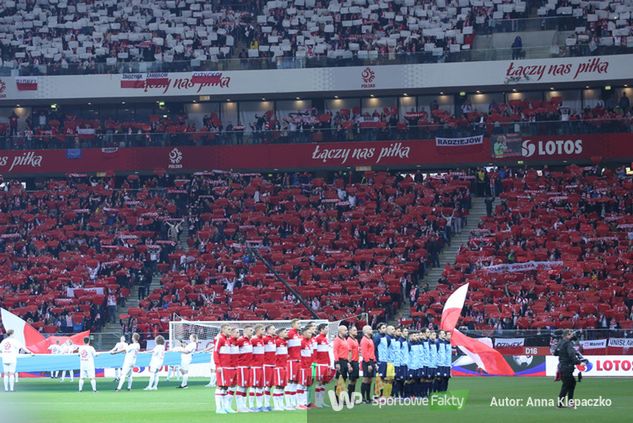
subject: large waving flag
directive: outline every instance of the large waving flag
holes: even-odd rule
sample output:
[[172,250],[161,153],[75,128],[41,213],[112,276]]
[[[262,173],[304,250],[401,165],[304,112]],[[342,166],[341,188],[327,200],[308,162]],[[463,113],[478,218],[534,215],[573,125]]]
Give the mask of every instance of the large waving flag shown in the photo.
[[469,285],[468,282],[460,287],[450,295],[445,304],[442,313],[440,326],[440,330],[451,331],[455,328],[461,314],[465,300]]
[[514,372],[502,355],[491,346],[484,343],[479,340],[468,337],[455,328],[462,311],[468,289],[468,284],[464,284],[451,294],[444,305],[440,327],[443,330],[452,332],[451,344],[457,347],[461,350],[477,364],[482,370],[491,375],[500,375],[509,376],[514,375]]
[[46,338],[25,321],[16,315],[3,308],[0,308],[0,315],[5,332],[11,329],[14,331],[14,337],[31,352],[37,354],[50,354],[49,347],[57,341],[61,344],[69,340],[76,345],[83,345],[83,338],[90,335],[90,331],[83,332],[70,336],[53,336]]

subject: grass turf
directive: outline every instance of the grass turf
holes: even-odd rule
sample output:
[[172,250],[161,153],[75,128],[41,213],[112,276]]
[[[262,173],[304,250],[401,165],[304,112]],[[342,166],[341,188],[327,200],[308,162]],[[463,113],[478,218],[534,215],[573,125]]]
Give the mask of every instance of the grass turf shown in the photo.
[[203,387],[207,381],[191,380],[189,390],[176,389],[177,383],[161,381],[158,391],[142,391],[148,379],[135,379],[133,391],[114,392],[114,383],[108,379],[97,380],[97,393],[91,393],[89,383],[85,384],[83,393],[77,392],[77,383],[71,384],[45,379],[23,379],[17,384],[15,393],[0,392],[0,421],[10,423],[69,423],[80,422],[95,423],[119,421],[128,423],[145,422],[159,423],[166,422],[229,422],[243,423],[248,422],[275,423],[314,422],[361,423],[418,422],[427,419],[444,423],[461,422],[476,423],[509,421],[513,423],[528,422],[600,421],[600,423],[631,421],[633,414],[633,378],[586,378],[577,387],[577,398],[582,399],[603,397],[611,400],[611,407],[580,408],[576,410],[561,410],[551,407],[492,407],[492,397],[523,399],[525,404],[529,396],[536,398],[555,398],[561,386],[550,378],[457,378],[451,380],[450,391],[468,391],[467,397],[463,410],[438,410],[422,406],[398,406],[378,408],[372,405],[361,405],[338,412],[329,409],[302,411],[223,415],[215,415],[213,389]]

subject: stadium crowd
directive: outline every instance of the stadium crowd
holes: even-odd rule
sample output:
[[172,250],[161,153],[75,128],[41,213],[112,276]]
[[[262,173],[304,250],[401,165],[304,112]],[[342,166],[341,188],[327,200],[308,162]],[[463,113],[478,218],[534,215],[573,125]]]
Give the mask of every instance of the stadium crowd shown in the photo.
[[[470,50],[476,34],[516,30],[516,19],[535,17],[527,2],[519,0],[487,3],[473,0],[431,1],[395,0],[391,2],[359,1],[276,0],[270,1],[184,1],[167,0],[151,1],[115,0],[48,2],[12,1],[0,4],[0,58],[2,67],[18,71],[21,75],[204,70],[227,67],[242,68],[250,66],[276,68],[344,63],[358,64],[368,61],[434,62],[452,60],[451,55]],[[544,3],[535,16],[556,18],[574,16],[576,34],[566,43],[584,54],[594,54],[600,49],[627,49],[630,26],[630,5],[624,0],[607,4],[581,6],[562,0]]]
[[117,305],[124,305],[132,286],[146,284],[151,280],[153,264],[161,254],[165,257],[173,247],[171,242],[166,240],[167,220],[178,211],[178,204],[166,190],[157,188],[158,176],[141,183],[138,176],[132,175],[115,188],[115,178],[89,178],[77,175],[64,179],[45,180],[34,189],[28,190],[19,182],[5,182],[0,193],[1,226],[0,247],[1,266],[4,273],[0,287],[0,304],[26,320],[38,330],[47,333],[66,333],[100,329],[107,321],[118,322]]
[[[471,329],[498,331],[509,329],[570,328],[633,329],[633,306],[631,270],[633,265],[631,228],[633,211],[632,182],[621,167],[617,170],[571,166],[562,171],[545,171],[540,175],[534,170],[502,170],[491,175],[492,185],[501,191],[496,193],[501,200],[491,215],[484,219],[460,251],[455,264],[445,268],[436,290],[421,294],[412,309],[412,316],[426,327],[428,310],[439,304],[459,285],[469,281],[472,291],[464,309],[464,324]],[[518,270],[513,265],[526,263],[529,267]],[[542,263],[530,268],[530,262]]]
[[547,100],[511,100],[507,102],[492,102],[482,111],[467,100],[453,114],[433,101],[428,105],[406,111],[391,107],[363,110],[359,107],[324,110],[315,108],[279,115],[272,110],[255,115],[250,122],[235,123],[223,120],[219,114],[214,112],[206,115],[198,122],[191,119],[186,113],[152,114],[146,117],[123,121],[107,116],[87,116],[79,111],[64,112],[40,110],[26,116],[22,126],[16,113],[11,115],[6,123],[0,123],[0,143],[3,147],[20,149],[186,145],[243,144],[402,139],[428,139],[437,136],[462,136],[519,132],[527,134],[555,133],[560,134],[604,132],[629,132],[633,123],[629,97],[624,92],[621,97],[598,101],[595,106],[577,110],[564,106],[562,97],[554,96]]

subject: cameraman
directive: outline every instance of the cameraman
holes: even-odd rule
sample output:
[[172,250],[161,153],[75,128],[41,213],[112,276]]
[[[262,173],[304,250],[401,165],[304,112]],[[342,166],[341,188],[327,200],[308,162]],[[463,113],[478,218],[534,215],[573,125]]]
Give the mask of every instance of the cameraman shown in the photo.
[[[554,355],[559,356],[559,370],[562,382],[562,386],[559,394],[558,403],[558,408],[563,408],[566,404],[570,407],[573,407],[574,389],[575,391],[576,381],[573,375],[575,365],[580,364],[582,361],[578,353],[573,347],[572,342],[575,338],[574,331],[567,329],[563,331],[561,341],[556,348]],[[567,403],[564,401],[566,396],[568,399]]]

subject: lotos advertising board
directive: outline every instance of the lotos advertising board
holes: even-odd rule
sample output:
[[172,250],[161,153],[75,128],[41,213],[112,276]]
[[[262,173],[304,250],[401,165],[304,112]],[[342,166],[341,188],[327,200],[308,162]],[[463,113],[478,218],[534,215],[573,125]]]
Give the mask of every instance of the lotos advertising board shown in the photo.
[[[106,148],[27,150],[0,150],[0,175],[22,175],[115,172],[119,173],[165,171],[188,172],[218,170],[266,170],[372,168],[391,168],[432,167],[513,163],[520,159],[527,163],[549,163],[561,161],[587,163],[598,157],[604,160],[629,163],[633,158],[633,134],[622,133],[604,135],[594,134],[576,135],[528,138],[523,141],[528,147],[520,158],[491,158],[489,140],[484,138],[482,144],[446,147],[436,147],[436,140],[380,141],[363,141],[344,143],[276,144],[158,147],[132,148]],[[573,151],[565,148],[573,143]],[[530,154],[530,146],[534,146],[534,152]]]
[[[580,371],[584,376],[591,377],[629,377],[633,376],[633,355],[584,355],[588,360],[588,364],[583,364],[577,365],[574,374],[577,375]],[[558,364],[558,357],[552,356],[546,356],[546,372],[547,376],[555,376]]]

